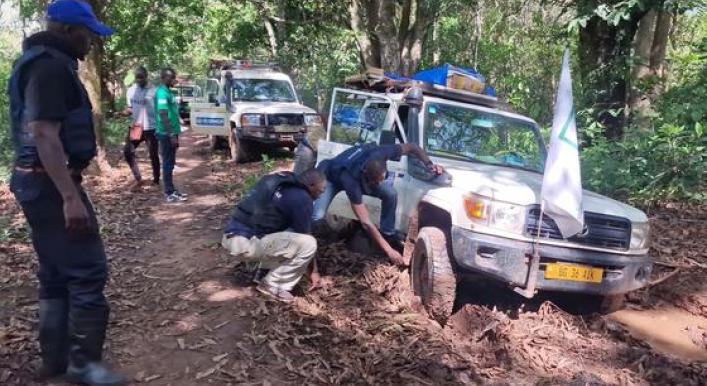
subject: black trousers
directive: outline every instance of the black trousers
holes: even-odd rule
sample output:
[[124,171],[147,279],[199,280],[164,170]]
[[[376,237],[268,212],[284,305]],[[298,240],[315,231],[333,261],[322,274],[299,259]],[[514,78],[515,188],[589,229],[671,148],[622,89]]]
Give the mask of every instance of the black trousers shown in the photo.
[[14,170],[10,187],[16,197],[31,228],[31,237],[39,262],[38,276],[40,284],[39,295],[40,299],[68,299],[70,307],[88,310],[108,309],[103,291],[107,278],[107,265],[103,242],[98,231],[97,219],[91,201],[81,186],[81,177],[75,177],[74,181],[96,230],[91,234],[79,237],[69,234],[66,229],[63,211],[63,199],[54,184],[46,173]]
[[137,148],[143,142],[147,142],[149,156],[150,158],[153,175],[153,182],[158,183],[160,178],[160,163],[158,142],[153,129],[149,131],[143,131],[141,138],[138,140],[130,140],[129,133],[126,137],[124,148],[124,156],[133,174],[136,181],[141,181],[142,177],[136,161],[136,157],[135,153]]

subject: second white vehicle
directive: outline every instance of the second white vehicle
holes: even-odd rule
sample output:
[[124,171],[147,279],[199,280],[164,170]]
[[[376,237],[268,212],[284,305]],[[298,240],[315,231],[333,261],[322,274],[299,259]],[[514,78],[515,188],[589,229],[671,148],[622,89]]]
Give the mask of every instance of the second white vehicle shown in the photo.
[[191,128],[197,133],[211,135],[213,147],[227,142],[232,159],[238,162],[259,160],[263,152],[275,148],[286,147],[292,150],[304,136],[310,126],[322,126],[321,116],[314,110],[303,105],[297,95],[291,79],[287,74],[280,72],[276,65],[268,64],[255,64],[245,61],[218,62],[218,67],[211,70],[212,78],[205,82],[205,98],[191,103]]

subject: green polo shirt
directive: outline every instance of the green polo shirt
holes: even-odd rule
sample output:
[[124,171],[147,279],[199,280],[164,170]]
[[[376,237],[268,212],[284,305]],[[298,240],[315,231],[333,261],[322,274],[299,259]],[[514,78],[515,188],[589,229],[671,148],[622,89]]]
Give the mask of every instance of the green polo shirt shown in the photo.
[[160,111],[162,110],[166,110],[169,121],[174,131],[172,134],[180,134],[181,132],[179,117],[178,105],[174,96],[169,88],[164,85],[160,85],[156,91],[154,100],[156,112],[155,116],[156,130],[156,134],[169,135],[165,127]]

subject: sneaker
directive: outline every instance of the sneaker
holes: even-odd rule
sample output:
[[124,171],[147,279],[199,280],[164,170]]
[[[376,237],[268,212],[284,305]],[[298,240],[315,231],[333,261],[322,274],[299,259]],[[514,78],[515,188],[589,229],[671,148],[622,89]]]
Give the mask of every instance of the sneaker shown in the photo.
[[174,191],[173,193],[166,196],[166,202],[168,203],[172,203],[185,201],[188,199],[187,198],[179,196]]
[[177,191],[176,191],[172,194],[175,194],[180,197],[184,199],[185,201],[188,197],[188,194]]
[[256,288],[257,291],[270,297],[276,300],[281,301],[286,303],[290,303],[294,301],[294,296],[288,291],[277,288],[264,283],[260,283]]
[[269,271],[268,269],[259,268],[255,270],[255,271],[252,278],[252,282],[257,284],[261,284],[266,275],[270,272]]

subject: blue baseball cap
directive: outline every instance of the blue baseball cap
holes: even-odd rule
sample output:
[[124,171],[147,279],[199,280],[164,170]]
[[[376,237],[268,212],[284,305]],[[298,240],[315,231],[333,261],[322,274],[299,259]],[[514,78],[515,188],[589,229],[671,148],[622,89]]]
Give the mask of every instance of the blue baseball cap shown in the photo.
[[74,0],[55,0],[47,7],[47,20],[49,21],[72,25],[81,25],[86,27],[99,36],[107,36],[112,35],[115,31],[98,20],[90,5],[82,1]]

